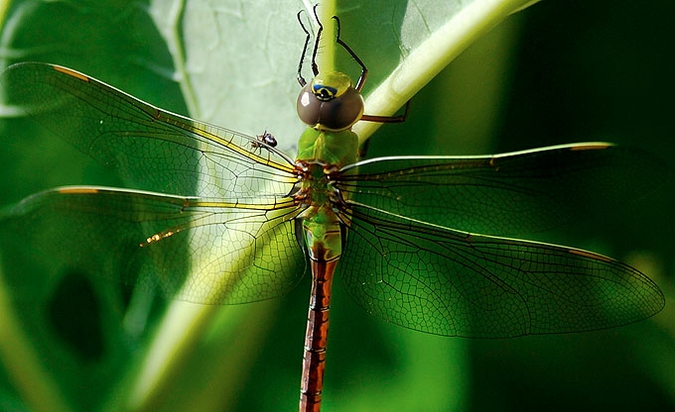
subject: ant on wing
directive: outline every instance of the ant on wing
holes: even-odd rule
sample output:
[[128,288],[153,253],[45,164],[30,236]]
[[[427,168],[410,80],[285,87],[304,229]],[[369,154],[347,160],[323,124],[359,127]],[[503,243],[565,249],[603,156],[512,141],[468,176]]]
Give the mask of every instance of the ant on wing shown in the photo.
[[262,135],[256,135],[257,140],[251,141],[251,147],[254,149],[267,149],[276,147],[278,143],[275,137],[270,133],[265,130]]

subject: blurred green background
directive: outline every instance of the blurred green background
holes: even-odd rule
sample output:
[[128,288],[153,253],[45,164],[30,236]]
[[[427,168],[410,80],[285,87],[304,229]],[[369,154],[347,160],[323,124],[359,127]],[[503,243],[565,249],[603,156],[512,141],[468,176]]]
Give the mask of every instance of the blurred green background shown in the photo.
[[[674,64],[675,2],[664,0],[642,3],[626,0],[569,2],[546,0],[508,19],[466,51],[414,99],[408,123],[385,126],[372,137],[368,156],[410,154],[481,154],[584,141],[610,141],[640,148],[667,162],[675,146]],[[416,333],[373,319],[350,301],[338,280],[335,287],[324,399],[325,411],[415,410],[434,411],[471,410],[675,410],[675,323],[670,305],[654,318],[631,326],[590,333],[501,340],[450,339]],[[48,282],[38,274],[8,280],[16,316],[45,369],[41,375],[53,381],[65,404],[76,410],[113,409],[140,360],[167,303],[160,300],[142,303],[123,289],[81,273],[64,273]],[[295,410],[297,402],[309,282],[305,281],[288,296],[268,302],[223,308],[197,339],[193,351],[167,374],[167,383],[147,410]],[[15,2],[5,20],[2,37],[3,66],[14,61],[39,60],[68,65],[169,110],[185,114],[190,106],[170,70],[177,69],[168,50],[182,45],[195,71],[195,52],[185,43],[167,43],[166,27],[156,27],[147,4],[120,1],[103,4]],[[673,204],[673,181],[666,175],[660,190],[631,205],[617,205],[617,214],[541,235],[541,239],[598,251],[634,265],[654,279],[671,299],[675,225],[668,216]],[[110,173],[29,122],[14,119],[1,121],[2,206],[34,192],[62,184],[121,184]],[[293,74],[302,38],[294,18],[300,4],[288,1],[280,5],[272,26],[281,20],[290,57],[277,56],[259,64],[276,68],[275,77],[289,79],[276,88],[297,90]],[[17,373],[4,358],[0,381],[0,410],[55,410],[57,402],[25,401],[26,394],[42,395],[49,391],[17,385]],[[236,123],[244,115],[224,104],[231,118],[214,114],[209,107],[200,107],[200,119],[254,135],[277,124],[266,120],[265,99],[258,98],[261,119],[241,126]],[[1,258],[9,278],[19,253],[42,261],[35,270],[50,263],[49,256],[31,256],[30,247],[3,231]],[[345,40],[359,53],[358,15],[353,7],[341,12]],[[247,35],[227,27],[218,27],[219,41],[203,42],[202,53],[208,55]],[[236,62],[215,60],[221,66],[223,94],[238,95],[228,82],[238,82]],[[205,26],[219,14],[247,14],[226,2],[202,18]],[[285,117],[297,128],[291,103]],[[285,37],[271,30],[264,38]],[[267,26],[252,26],[249,30],[268,31]]]

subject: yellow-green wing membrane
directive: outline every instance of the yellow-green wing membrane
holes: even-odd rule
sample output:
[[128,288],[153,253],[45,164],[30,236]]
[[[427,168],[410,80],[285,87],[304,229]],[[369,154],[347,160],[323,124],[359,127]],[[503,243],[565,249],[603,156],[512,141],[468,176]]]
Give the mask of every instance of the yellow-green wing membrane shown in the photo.
[[356,205],[343,210],[339,216],[348,223],[350,230],[338,271],[355,301],[368,311],[386,320],[411,329],[439,335],[487,338],[510,337],[525,335],[576,332],[607,328],[641,320],[659,311],[664,305],[664,298],[658,287],[636,269],[604,256],[580,250],[540,243],[486,236],[474,235],[404,218],[365,206]]
[[130,188],[178,195],[220,198],[255,198],[267,195],[277,196],[287,194],[297,180],[294,174],[293,160],[276,150],[252,150],[257,139],[164,111],[101,82],[67,68],[41,63],[18,63],[3,72],[0,81],[4,92],[13,104],[64,140],[104,165],[115,169]]
[[168,296],[199,303],[241,303],[275,297],[290,289],[304,273],[304,258],[295,238],[293,217],[300,211],[289,196],[296,181],[292,160],[270,147],[253,146],[255,139],[163,111],[102,83],[66,68],[38,63],[25,63],[12,66],[3,73],[0,81],[11,102],[63,139],[100,162],[114,168],[132,189],[127,190],[95,187],[67,187],[39,193],[4,211],[2,230],[15,234],[4,239],[21,239],[28,247],[19,252],[33,255],[44,252],[51,265],[78,272],[99,274],[139,286],[142,290],[159,291]]
[[455,157],[396,157],[368,160],[345,167],[336,178],[335,186],[357,204],[362,204],[388,212],[463,231],[500,236],[514,236],[541,231],[602,215],[634,201],[654,189],[664,178],[666,168],[652,157],[637,150],[604,143],[585,143],[560,146],[489,156]]
[[652,158],[640,152],[603,143],[560,146],[494,156],[456,157],[417,157],[373,159],[345,167],[334,177],[335,185],[347,198],[340,217],[350,228],[339,271],[355,300],[367,310],[404,327],[440,335],[472,337],[509,337],[530,334],[563,333],[600,329],[634,322],[652,315],[664,306],[664,298],[657,286],[636,269],[604,256],[572,248],[498,237],[538,231],[595,216],[632,201],[656,187],[665,169]]
[[2,229],[17,232],[11,238],[25,243],[27,252],[48,250],[50,264],[81,273],[91,273],[115,279],[147,291],[156,291],[166,296],[198,303],[242,303],[277,297],[292,288],[303,275],[304,258],[295,238],[292,218],[298,213],[290,198],[280,198],[277,203],[250,205],[243,208],[193,197],[183,197],[136,191],[97,187],[65,187],[39,193],[23,200],[4,215]]

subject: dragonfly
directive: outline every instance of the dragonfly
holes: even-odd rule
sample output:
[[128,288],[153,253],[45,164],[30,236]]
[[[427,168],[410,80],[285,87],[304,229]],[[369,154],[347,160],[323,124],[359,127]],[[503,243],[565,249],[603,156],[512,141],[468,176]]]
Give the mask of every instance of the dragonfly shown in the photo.
[[[524,233],[538,232],[605,212],[654,188],[658,174],[652,158],[638,151],[600,142],[572,144],[487,156],[404,156],[358,160],[358,138],[350,129],[358,121],[397,122],[403,118],[364,115],[363,87],[368,73],[365,65],[341,39],[338,18],[336,41],[362,68],[355,84],[344,72],[320,72],[315,62],[322,28],[320,24],[312,54],[312,80],[304,80],[301,67],[311,41],[308,29],[298,71],[301,90],[297,103],[299,117],[308,127],[299,139],[297,156],[291,157],[275,147],[276,139],[269,133],[253,137],[165,111],[73,69],[44,63],[16,63],[3,72],[0,81],[5,92],[28,116],[125,179],[127,187],[65,186],[34,194],[13,206],[3,218],[26,226],[38,221],[61,228],[50,232],[64,260],[75,250],[100,250],[117,264],[90,262],[78,255],[78,262],[105,276],[170,297],[203,304],[239,304],[278,297],[295,287],[310,267],[311,291],[304,348],[299,411],[321,410],[332,282],[339,277],[354,300],[370,314],[406,328],[436,335],[475,338],[507,338],[535,334],[557,334],[604,329],[640,321],[662,310],[665,300],[658,286],[636,268],[595,252],[517,238]],[[103,234],[109,243],[92,242],[93,234]]]

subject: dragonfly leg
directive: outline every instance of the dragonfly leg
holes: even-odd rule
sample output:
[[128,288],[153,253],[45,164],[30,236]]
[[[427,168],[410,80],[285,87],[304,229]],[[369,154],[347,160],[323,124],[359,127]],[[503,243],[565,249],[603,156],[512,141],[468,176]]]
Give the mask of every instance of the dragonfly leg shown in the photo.
[[337,28],[336,43],[337,43],[344,48],[361,68],[361,72],[359,77],[354,87],[358,92],[361,92],[367,78],[368,72],[367,68],[363,62],[358,56],[340,37],[341,29],[340,19],[336,16],[331,17],[336,21]]
[[[302,74],[302,68],[307,52],[311,35],[309,31],[303,23],[301,18],[302,10],[297,13],[297,18],[300,25],[306,36],[304,46],[298,66],[297,77],[299,83],[303,88],[307,83]],[[316,77],[319,73],[318,66],[316,62],[316,57],[318,53],[319,43],[323,30],[323,26],[318,17],[317,10],[318,4],[315,4],[313,8],[313,13],[318,26],[318,28],[312,53],[311,63],[313,75]]]
[[[336,16],[331,16],[336,22],[337,28],[336,43],[343,47],[361,68],[361,73],[355,85],[355,89],[360,92],[364,85],[368,74],[368,70],[364,63],[352,49],[340,38],[341,28],[340,19]],[[312,53],[311,63],[314,76],[318,76],[318,66],[316,62],[316,58],[318,53],[320,39],[324,28],[318,16],[317,9],[318,4],[314,4],[313,13],[318,26],[318,30],[316,35],[314,47]],[[310,38],[310,33],[301,20],[302,10],[297,15],[299,23],[306,36],[305,42],[298,67],[297,79],[301,86],[305,86],[306,82],[301,73],[303,62],[307,52]]]
[[307,83],[305,79],[302,75],[302,68],[303,64],[306,54],[310,39],[310,33],[304,25],[301,18],[302,10],[297,13],[297,18],[300,25],[306,36],[303,48],[299,62],[298,66],[297,75],[297,80],[300,86],[304,87]]
[[365,114],[359,119],[362,121],[366,121],[380,123],[400,123],[405,122],[408,116],[410,108],[411,100],[409,100],[406,104],[404,113],[400,115],[394,116],[388,116],[366,115]]
[[[354,60],[361,68],[361,72],[359,78],[358,78],[354,87],[360,93],[365,84],[368,74],[368,70],[365,64],[351,48],[351,47],[344,42],[340,37],[341,31],[341,26],[340,19],[336,16],[331,17],[336,21],[337,30],[336,41],[345,51],[347,51]],[[381,123],[403,123],[407,118],[409,113],[410,103],[410,99],[406,104],[405,111],[402,115],[394,116],[363,115],[360,120]]]
[[317,8],[319,4],[318,3],[313,6],[313,13],[318,26],[318,29],[316,35],[314,47],[313,49],[311,62],[312,66],[312,71],[315,77],[319,74],[318,66],[316,62],[316,57],[318,53],[320,39],[324,28],[318,16],[317,12]]

